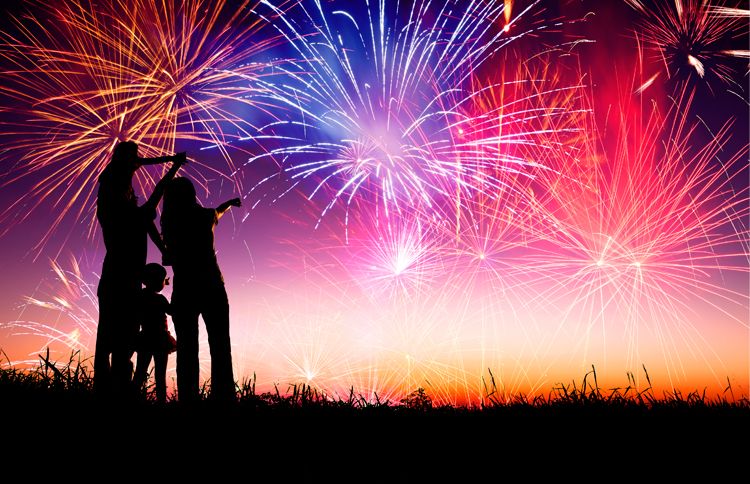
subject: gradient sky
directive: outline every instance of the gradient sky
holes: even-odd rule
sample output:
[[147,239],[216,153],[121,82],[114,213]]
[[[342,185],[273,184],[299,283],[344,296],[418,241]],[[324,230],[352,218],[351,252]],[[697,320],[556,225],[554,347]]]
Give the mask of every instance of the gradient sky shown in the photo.
[[[177,140],[177,147],[205,165],[189,164],[185,174],[204,179],[208,192],[198,194],[204,206],[215,206],[230,197],[243,196],[244,206],[230,211],[216,228],[216,245],[230,300],[233,353],[237,377],[256,375],[262,388],[277,382],[308,382],[330,392],[345,392],[351,387],[370,398],[375,393],[395,398],[420,386],[443,402],[477,402],[489,367],[502,392],[547,392],[556,383],[580,378],[594,364],[604,385],[626,385],[626,371],[644,385],[643,364],[657,388],[704,389],[721,392],[729,379],[736,391],[747,395],[750,360],[747,253],[747,169],[748,118],[747,63],[737,59],[722,60],[732,74],[731,84],[709,75],[702,79],[685,69],[667,79],[664,61],[639,50],[636,38],[643,32],[643,15],[622,2],[542,0],[519,20],[519,30],[529,25],[555,26],[518,40],[476,70],[476,79],[489,79],[509,63],[533,63],[537,53],[551,51],[544,60],[563,85],[579,85],[600,131],[579,133],[577,139],[596,138],[612,164],[617,162],[617,134],[627,120],[617,113],[637,113],[645,106],[658,106],[663,114],[683,87],[695,95],[691,106],[678,115],[690,125],[700,125],[689,138],[690,151],[706,144],[728,119],[733,121],[728,140],[710,162],[707,172],[720,171],[736,152],[742,154],[731,170],[740,174],[724,185],[724,195],[698,207],[697,216],[722,204],[722,197],[739,203],[735,210],[745,214],[715,230],[731,242],[715,249],[732,251],[736,257],[720,259],[732,269],[698,271],[691,276],[713,285],[680,283],[669,288],[680,310],[647,308],[646,295],[630,294],[631,305],[619,291],[597,290],[584,299],[575,289],[576,269],[572,266],[555,275],[509,275],[499,258],[534,259],[517,247],[498,256],[495,266],[467,255],[455,257],[460,248],[450,246],[407,215],[392,220],[403,255],[417,258],[387,276],[380,272],[391,240],[378,230],[372,192],[350,207],[348,228],[343,205],[336,205],[315,228],[329,198],[306,198],[317,184],[311,179],[274,203],[249,189],[275,170],[271,162],[244,164],[249,155],[263,149],[253,142],[236,142],[228,151],[240,170],[230,177],[223,159],[205,143]],[[82,217],[64,217],[45,247],[33,250],[61,209],[49,200],[14,208],[2,220],[0,262],[0,347],[12,362],[29,362],[47,344],[62,355],[79,348],[88,355],[93,348],[96,315],[95,288],[104,253],[98,229],[89,235],[94,207],[87,206]],[[0,209],[5,210],[50,172],[19,177],[15,167],[23,153],[18,149],[4,152],[0,161]],[[22,105],[6,91],[8,79],[0,75],[4,143],[18,139],[19,115],[8,110]],[[9,18],[34,6],[16,1],[3,16],[3,33],[17,32]],[[283,43],[261,54],[264,60],[294,55],[293,49]],[[728,39],[726,49],[747,49],[747,28],[739,39]],[[633,89],[659,72],[657,80],[640,95]],[[346,9],[360,19],[365,11],[353,1]],[[250,123],[259,123],[263,115],[249,110],[245,115]],[[674,2],[642,2],[648,11]],[[532,2],[514,2],[511,18]],[[207,341],[202,336],[203,364],[208,365]],[[357,68],[368,69],[367,58],[353,60]],[[68,286],[55,271],[54,265],[67,272]],[[277,195],[290,185],[281,183],[269,191]],[[569,293],[555,288],[567,276]],[[347,2],[323,2],[333,11]],[[498,245],[514,235],[499,231]],[[149,261],[159,261],[154,246],[150,246]],[[17,222],[19,212],[32,211],[26,220]],[[288,15],[302,22],[299,12],[292,7]],[[680,161],[690,174],[690,157]],[[42,22],[50,15],[35,10]],[[213,174],[204,167],[213,167],[224,176]]]

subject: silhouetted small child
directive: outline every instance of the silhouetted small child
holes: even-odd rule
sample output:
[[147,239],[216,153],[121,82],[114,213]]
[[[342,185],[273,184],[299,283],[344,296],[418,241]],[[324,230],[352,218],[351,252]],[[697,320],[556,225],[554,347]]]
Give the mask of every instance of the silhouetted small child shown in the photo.
[[134,380],[137,389],[141,389],[147,380],[148,374],[148,368],[153,356],[154,362],[154,368],[155,388],[158,401],[166,402],[166,372],[168,355],[176,350],[176,342],[174,338],[169,332],[167,322],[167,314],[171,314],[170,305],[167,299],[160,293],[168,282],[167,273],[164,267],[156,263],[149,263],[144,267],[143,283],[145,287],[142,289],[139,304],[139,322],[141,330],[138,336],[137,346],[137,365]]

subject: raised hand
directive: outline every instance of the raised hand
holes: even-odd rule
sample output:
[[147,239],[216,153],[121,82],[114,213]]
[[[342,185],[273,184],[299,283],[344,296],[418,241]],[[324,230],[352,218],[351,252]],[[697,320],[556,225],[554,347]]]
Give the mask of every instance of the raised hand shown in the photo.
[[186,152],[178,152],[180,153],[176,153],[173,157],[173,162],[178,165],[186,164],[187,162]]
[[241,199],[239,198],[234,198],[223,203],[218,207],[216,209],[217,212],[219,217],[231,207],[233,206],[236,207],[240,207],[241,205]]

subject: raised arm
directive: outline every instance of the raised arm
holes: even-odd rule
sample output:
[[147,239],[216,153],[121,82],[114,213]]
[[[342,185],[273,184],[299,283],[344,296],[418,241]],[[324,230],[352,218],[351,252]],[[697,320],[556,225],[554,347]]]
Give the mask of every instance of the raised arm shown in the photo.
[[155,245],[160,251],[163,257],[166,253],[166,247],[160,234],[154,222],[152,221],[148,224],[147,231],[149,236]]
[[234,198],[223,203],[216,208],[217,216],[219,219],[231,206],[239,207],[241,206],[241,202],[240,198]]
[[138,158],[139,165],[150,165],[161,164],[172,161],[177,163],[180,159],[184,160],[186,156],[186,152],[180,152],[170,156],[155,157],[149,158]]
[[155,211],[164,193],[167,183],[173,179],[179,169],[186,161],[184,155],[176,158],[170,169],[155,186],[154,190],[144,206],[146,209]]

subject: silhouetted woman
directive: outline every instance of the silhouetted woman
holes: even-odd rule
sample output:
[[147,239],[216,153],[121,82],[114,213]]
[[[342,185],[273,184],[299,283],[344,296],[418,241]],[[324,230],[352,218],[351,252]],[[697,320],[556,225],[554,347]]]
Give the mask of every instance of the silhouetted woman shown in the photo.
[[[162,251],[161,238],[154,223],[157,206],[163,194],[166,183],[173,178],[179,168],[185,161],[184,152],[174,156],[147,159],[139,158],[137,143],[127,141],[119,143],[114,150],[112,159],[100,176],[97,200],[97,218],[101,226],[106,252],[97,293],[99,300],[99,315],[94,366],[94,383],[98,390],[113,388],[124,392],[129,386],[132,376],[132,357],[138,326],[136,309],[140,291],[142,273],[147,257],[147,234]],[[139,207],[132,185],[132,178],[138,168],[145,164],[165,163],[169,161],[175,161],[170,170],[156,186],[151,197]]]
[[211,393],[214,398],[227,401],[233,399],[235,394],[229,328],[229,305],[222,275],[218,265],[214,245],[214,228],[225,211],[232,206],[240,206],[240,198],[229,200],[215,209],[202,207],[197,201],[195,189],[191,181],[185,178],[176,178],[169,183],[165,192],[164,209],[161,219],[162,233],[169,260],[173,267],[172,317],[177,335],[177,374],[178,398],[182,401],[194,401],[198,396],[199,372],[198,345],[198,316],[202,315],[207,331],[211,357]]

